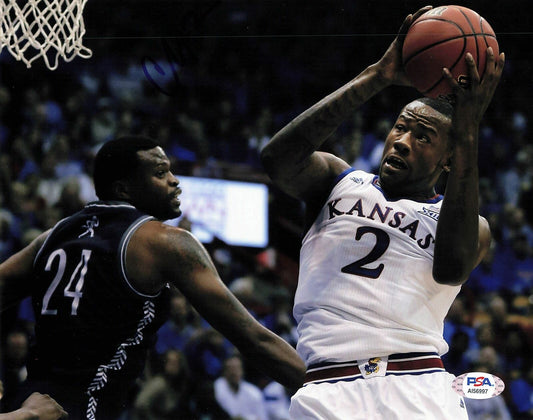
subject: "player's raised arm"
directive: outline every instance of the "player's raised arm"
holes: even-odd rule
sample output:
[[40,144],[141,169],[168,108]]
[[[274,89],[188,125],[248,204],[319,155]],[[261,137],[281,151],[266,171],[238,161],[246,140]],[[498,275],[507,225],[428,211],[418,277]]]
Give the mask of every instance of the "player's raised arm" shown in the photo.
[[409,84],[403,70],[401,55],[403,39],[411,23],[420,15],[431,8],[425,7],[406,17],[397,36],[379,61],[368,67],[352,80],[305,111],[280,130],[263,149],[261,157],[265,170],[276,184],[289,194],[309,202],[325,195],[332,179],[350,166],[345,162],[330,154],[316,151],[333,132],[363,104],[376,94],[388,86]]
[[256,321],[222,282],[205,248],[195,237],[185,230],[164,225],[158,222],[149,222],[138,230],[129,245],[127,259],[127,271],[138,287],[142,284],[156,289],[168,281],[177,287],[201,315],[216,329],[229,339],[247,359],[265,374],[284,385],[295,389],[301,386],[305,371],[303,362],[292,347],[282,339]]
[[496,89],[503,70],[505,58],[503,52],[499,57],[495,57],[492,48],[487,49],[487,64],[485,74],[481,82],[472,54],[467,54],[466,59],[472,84],[467,88],[461,87],[447,69],[444,74],[453,88],[455,103],[451,135],[453,150],[450,169],[437,229],[433,274],[438,282],[449,284],[459,284],[464,282],[473,268],[481,261],[490,243],[490,233],[488,223],[484,219],[479,217],[478,186],[478,137],[479,125]]

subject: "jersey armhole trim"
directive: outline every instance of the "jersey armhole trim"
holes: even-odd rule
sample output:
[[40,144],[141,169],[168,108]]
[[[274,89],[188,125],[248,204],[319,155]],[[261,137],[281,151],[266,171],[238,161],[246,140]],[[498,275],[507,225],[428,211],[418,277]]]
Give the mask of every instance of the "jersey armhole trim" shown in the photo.
[[33,263],[33,267],[35,267],[35,265],[43,250],[46,244],[48,243],[49,239],[55,231],[61,225],[69,218],[64,218],[59,221],[56,224],[48,234],[35,256]]
[[356,171],[356,169],[352,167],[346,169],[345,170],[336,176],[332,183],[330,191],[345,177],[350,173]]
[[119,253],[118,259],[120,263],[120,270],[123,278],[126,283],[134,293],[140,296],[148,298],[154,298],[160,295],[161,291],[154,295],[143,293],[137,290],[132,284],[129,280],[127,275],[126,268],[126,254],[127,248],[132,237],[135,232],[139,228],[145,223],[152,220],[155,220],[155,218],[151,216],[142,216],[131,224],[129,228],[124,233],[120,242],[119,247],[118,253]]

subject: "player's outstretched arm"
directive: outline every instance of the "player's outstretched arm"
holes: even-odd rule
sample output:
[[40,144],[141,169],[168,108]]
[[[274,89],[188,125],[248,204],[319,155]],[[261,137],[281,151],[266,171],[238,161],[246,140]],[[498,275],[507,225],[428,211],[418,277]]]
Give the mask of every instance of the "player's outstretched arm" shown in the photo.
[[262,162],[267,173],[278,186],[290,195],[305,201],[311,201],[328,193],[331,180],[348,167],[347,163],[329,154],[316,151],[333,132],[363,104],[376,94],[388,86],[395,84],[404,85],[408,84],[402,65],[401,54],[403,40],[411,23],[420,15],[431,8],[425,7],[406,17],[396,37],[383,56],[378,62],[368,67],[351,81],[324,98],[298,116],[278,132],[265,147],[261,154]]
[[25,400],[20,409],[9,413],[0,414],[0,420],[54,420],[67,418],[67,414],[59,404],[48,395],[35,392],[32,394]]
[[30,282],[32,278],[33,262],[38,252],[48,235],[49,230],[39,236],[27,246],[0,264],[0,313],[30,295]]
[[469,88],[460,87],[448,70],[444,70],[444,74],[453,89],[455,100],[455,107],[452,122],[451,140],[453,147],[453,153],[436,235],[433,274],[437,282],[448,284],[460,284],[466,281],[471,271],[482,259],[490,244],[490,230],[487,221],[479,216],[478,187],[478,131],[483,116],[490,103],[503,71],[505,58],[503,52],[499,57],[495,57],[492,48],[487,49],[487,65],[484,77],[481,81],[474,60],[468,53],[466,59],[472,84]]
[[158,222],[149,222],[142,226],[133,237],[127,250],[127,273],[137,287],[144,282],[149,288],[169,282],[177,287],[207,322],[230,340],[246,358],[265,374],[286,386],[295,389],[301,386],[305,372],[305,365],[291,345],[260,324],[235,297],[221,280],[211,259],[203,245],[191,234],[183,229],[171,227]]

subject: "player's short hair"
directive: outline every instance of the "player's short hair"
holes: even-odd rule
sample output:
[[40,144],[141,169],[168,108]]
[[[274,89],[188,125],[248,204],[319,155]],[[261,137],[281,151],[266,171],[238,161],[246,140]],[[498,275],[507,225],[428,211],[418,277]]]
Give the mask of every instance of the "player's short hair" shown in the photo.
[[453,104],[449,101],[444,99],[436,98],[424,97],[420,97],[414,101],[420,102],[434,109],[443,115],[450,119],[452,119],[453,114],[454,110]]
[[148,137],[142,136],[124,136],[107,142],[100,148],[95,157],[93,172],[93,177],[96,194],[100,200],[110,200],[115,199],[113,189],[113,182],[126,179],[137,171],[139,163],[137,152],[152,149],[160,145],[156,141]]

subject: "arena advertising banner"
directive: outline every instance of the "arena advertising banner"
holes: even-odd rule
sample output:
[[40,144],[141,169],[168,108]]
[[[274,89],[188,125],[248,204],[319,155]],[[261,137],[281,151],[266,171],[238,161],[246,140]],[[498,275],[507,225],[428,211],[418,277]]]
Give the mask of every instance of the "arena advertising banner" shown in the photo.
[[268,243],[268,188],[265,184],[215,179],[179,176],[182,191],[181,200],[182,216],[169,222],[174,225],[191,222],[191,232],[204,243],[209,243],[216,237],[228,244],[236,246],[265,247]]

